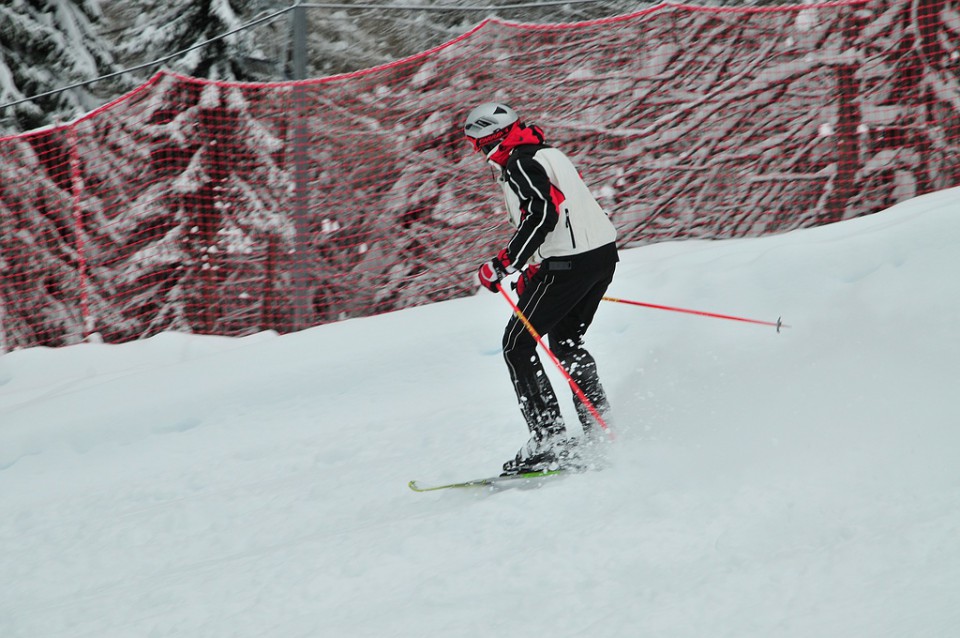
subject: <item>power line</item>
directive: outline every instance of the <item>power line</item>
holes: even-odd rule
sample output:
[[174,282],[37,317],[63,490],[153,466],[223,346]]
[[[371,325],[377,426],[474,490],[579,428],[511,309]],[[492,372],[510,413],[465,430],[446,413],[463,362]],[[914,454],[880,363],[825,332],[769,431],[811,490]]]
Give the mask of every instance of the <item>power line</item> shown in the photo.
[[0,105],[0,110],[20,104],[89,85],[97,82],[158,65],[175,58],[223,39],[239,32],[260,24],[271,21],[295,8],[287,7],[271,14],[244,24],[227,32],[155,60],[88,80],[69,85]]
[[544,0],[539,2],[481,6],[477,5],[454,6],[450,5],[409,5],[362,3],[298,3],[247,23],[227,32],[158,59],[104,75],[93,79],[76,83],[20,99],[0,105],[0,111],[16,105],[51,96],[123,75],[158,65],[257,25],[274,20],[297,7],[323,9],[364,9],[441,12],[449,11],[474,12],[491,12],[499,10],[533,8],[579,4],[596,4],[607,0]]
[[597,4],[606,0],[546,0],[541,2],[481,6],[473,5],[456,6],[452,5],[410,5],[350,3],[303,3],[299,5],[306,8],[339,9],[374,9],[397,10],[434,11],[440,12],[447,11],[482,12],[489,12],[499,10],[535,8],[580,4]]

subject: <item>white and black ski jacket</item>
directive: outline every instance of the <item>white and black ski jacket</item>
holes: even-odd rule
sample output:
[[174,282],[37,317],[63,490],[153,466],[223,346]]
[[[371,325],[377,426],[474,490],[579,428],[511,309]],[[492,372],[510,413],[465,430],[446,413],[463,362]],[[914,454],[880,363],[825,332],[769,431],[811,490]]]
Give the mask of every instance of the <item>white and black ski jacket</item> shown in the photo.
[[568,157],[559,150],[544,144],[525,144],[513,148],[498,180],[503,192],[511,222],[517,229],[507,246],[507,254],[513,268],[520,269],[529,263],[537,263],[550,258],[578,255],[615,242],[617,234],[615,228],[593,196]]

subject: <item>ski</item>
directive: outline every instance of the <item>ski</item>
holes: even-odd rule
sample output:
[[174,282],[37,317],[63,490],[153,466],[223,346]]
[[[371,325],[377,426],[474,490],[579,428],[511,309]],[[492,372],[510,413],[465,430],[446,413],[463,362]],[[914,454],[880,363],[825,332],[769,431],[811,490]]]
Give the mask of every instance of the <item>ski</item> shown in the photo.
[[493,488],[516,484],[529,484],[545,478],[564,474],[565,470],[552,470],[548,471],[525,473],[514,475],[489,477],[460,482],[437,485],[421,485],[415,480],[411,480],[408,484],[409,488],[416,492],[426,492],[450,489],[458,489],[488,487]]

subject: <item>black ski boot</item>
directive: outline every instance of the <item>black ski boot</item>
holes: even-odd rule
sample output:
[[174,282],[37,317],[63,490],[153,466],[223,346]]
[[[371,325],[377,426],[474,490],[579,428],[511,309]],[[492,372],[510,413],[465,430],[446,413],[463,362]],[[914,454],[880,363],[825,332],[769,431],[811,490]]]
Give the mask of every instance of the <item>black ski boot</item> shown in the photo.
[[542,439],[533,436],[517,453],[515,457],[503,464],[503,471],[501,476],[510,476],[529,473],[538,473],[561,470],[580,470],[584,468],[579,462],[579,456],[575,439],[570,439],[563,437],[550,437]]

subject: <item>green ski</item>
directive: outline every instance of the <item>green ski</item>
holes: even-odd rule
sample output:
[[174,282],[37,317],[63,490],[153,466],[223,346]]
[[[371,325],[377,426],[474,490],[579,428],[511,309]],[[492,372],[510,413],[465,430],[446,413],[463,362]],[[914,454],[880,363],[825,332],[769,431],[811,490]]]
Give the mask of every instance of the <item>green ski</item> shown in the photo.
[[412,479],[407,485],[415,492],[425,492],[449,489],[455,489],[489,487],[505,487],[512,484],[516,485],[533,483],[540,479],[563,474],[565,470],[553,470],[549,471],[526,473],[516,475],[488,477],[461,482],[440,485],[424,486]]

